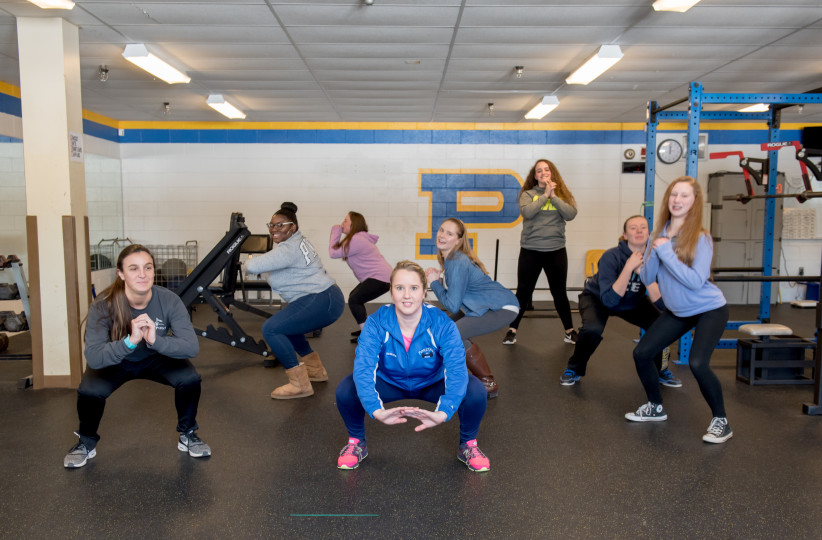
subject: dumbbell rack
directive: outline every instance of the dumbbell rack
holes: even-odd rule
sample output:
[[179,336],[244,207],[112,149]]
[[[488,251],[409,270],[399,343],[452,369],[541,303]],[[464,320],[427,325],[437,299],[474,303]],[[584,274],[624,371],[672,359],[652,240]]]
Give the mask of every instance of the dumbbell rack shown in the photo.
[[[27,321],[31,321],[31,315],[30,302],[27,281],[22,267],[22,263],[18,261],[13,261],[5,264],[0,271],[5,271],[6,267],[11,268],[16,285],[17,284],[20,300],[4,300],[0,302],[21,302]],[[32,354],[5,354],[2,358],[8,360],[28,360],[32,359]],[[32,375],[23,378],[18,381],[18,388],[24,389],[32,386]]]

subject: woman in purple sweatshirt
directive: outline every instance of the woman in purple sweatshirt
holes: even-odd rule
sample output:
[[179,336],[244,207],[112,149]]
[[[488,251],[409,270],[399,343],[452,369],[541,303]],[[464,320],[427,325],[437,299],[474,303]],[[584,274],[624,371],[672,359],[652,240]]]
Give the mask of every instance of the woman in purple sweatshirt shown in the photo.
[[[367,318],[367,312],[364,304],[388,292],[390,287],[389,282],[392,268],[376,246],[379,236],[369,233],[364,216],[351,210],[340,225],[334,225],[331,230],[329,245],[329,257],[334,258],[342,258],[352,270],[359,283],[351,292],[348,298],[348,305],[351,312],[359,326],[359,330],[352,332],[352,343],[356,343]],[[341,239],[342,234],[347,235]]]

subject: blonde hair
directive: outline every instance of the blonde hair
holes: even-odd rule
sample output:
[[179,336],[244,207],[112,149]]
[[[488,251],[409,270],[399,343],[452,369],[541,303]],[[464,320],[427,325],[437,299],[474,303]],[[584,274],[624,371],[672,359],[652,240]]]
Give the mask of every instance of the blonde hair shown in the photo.
[[651,243],[658,238],[665,226],[672,219],[668,202],[674,186],[681,183],[687,183],[692,187],[694,195],[694,202],[685,218],[684,222],[678,233],[678,239],[674,250],[677,256],[681,261],[689,266],[693,264],[697,244],[701,236],[709,232],[702,227],[704,198],[701,187],[695,179],[689,176],[681,176],[673,181],[667,188],[663,197],[663,204],[659,214]]
[[536,167],[538,163],[543,162],[547,164],[551,173],[551,181],[556,183],[555,195],[567,203],[576,208],[576,202],[571,192],[565,183],[562,177],[554,163],[546,159],[538,159],[531,168],[521,189],[520,195],[524,192],[533,188],[537,185],[536,174]]
[[[466,227],[463,221],[456,218],[446,218],[442,223],[450,221],[456,225],[458,229],[458,240],[454,250],[449,254],[448,258],[453,258],[457,252],[462,252],[476,265],[486,274],[488,274],[488,272],[471,247],[466,237]],[[439,249],[437,252],[437,259],[441,267],[444,268],[444,257]]]
[[390,282],[393,287],[393,281],[395,276],[398,271],[403,270],[410,271],[416,273],[420,279],[424,290],[427,290],[428,285],[424,270],[420,265],[412,261],[404,260],[397,263],[390,276]]

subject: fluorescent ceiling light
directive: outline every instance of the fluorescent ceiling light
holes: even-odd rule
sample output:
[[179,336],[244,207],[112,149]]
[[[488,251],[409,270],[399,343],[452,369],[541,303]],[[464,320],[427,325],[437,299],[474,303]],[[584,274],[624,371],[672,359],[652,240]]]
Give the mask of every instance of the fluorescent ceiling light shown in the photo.
[[544,96],[541,102],[538,104],[525,115],[525,119],[541,119],[554,109],[559,105],[559,99],[555,96]]
[[659,11],[667,11],[686,12],[701,0],[656,0],[653,5],[654,10]]
[[769,109],[769,105],[764,103],[759,103],[740,109],[739,112],[767,112]]
[[207,101],[208,105],[221,114],[231,119],[245,119],[247,115],[226,101],[221,94],[213,94],[208,96]]
[[566,79],[566,84],[581,84],[586,85],[595,79],[619,61],[623,56],[620,47],[616,45],[602,45],[596,54],[590,58],[579,68]]
[[74,2],[70,0],[27,0],[34,4],[43,9],[65,9],[70,10],[75,6]]
[[123,53],[124,58],[158,78],[162,79],[169,84],[182,83],[187,83],[191,80],[187,75],[171,66],[161,59],[149,52],[144,44],[127,44]]

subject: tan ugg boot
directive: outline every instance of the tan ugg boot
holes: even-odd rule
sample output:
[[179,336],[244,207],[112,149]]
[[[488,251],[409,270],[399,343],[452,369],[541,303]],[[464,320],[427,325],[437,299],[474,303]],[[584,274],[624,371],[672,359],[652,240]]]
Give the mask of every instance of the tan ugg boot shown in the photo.
[[466,363],[469,371],[483,382],[487,392],[487,399],[491,399],[497,397],[498,393],[498,386],[490,369],[482,351],[476,343],[473,343],[466,351]]
[[293,368],[285,370],[289,380],[288,384],[281,386],[271,392],[271,398],[276,399],[290,399],[306,397],[313,395],[314,391],[308,377],[307,369],[305,364],[301,363]]
[[301,358],[302,362],[306,365],[309,381],[316,382],[324,382],[328,380],[328,374],[322,363],[318,353],[315,351]]

